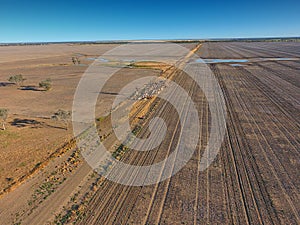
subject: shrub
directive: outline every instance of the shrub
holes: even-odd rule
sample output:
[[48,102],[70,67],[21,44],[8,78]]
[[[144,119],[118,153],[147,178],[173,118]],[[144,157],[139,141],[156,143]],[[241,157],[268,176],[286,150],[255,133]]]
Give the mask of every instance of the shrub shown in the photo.
[[65,129],[68,130],[68,126],[71,119],[71,111],[67,111],[59,109],[59,110],[50,118],[54,120],[62,121],[64,122],[66,127]]
[[40,82],[39,85],[39,87],[44,89],[45,91],[49,91],[52,87],[52,80],[48,78],[48,79],[45,80]]
[[14,83],[19,86],[23,84],[23,83],[26,79],[20,74],[19,75],[15,75],[10,77],[8,80],[10,82]]
[[79,57],[72,57],[72,61],[75,66],[76,64],[79,65],[81,63],[79,59],[77,58]]

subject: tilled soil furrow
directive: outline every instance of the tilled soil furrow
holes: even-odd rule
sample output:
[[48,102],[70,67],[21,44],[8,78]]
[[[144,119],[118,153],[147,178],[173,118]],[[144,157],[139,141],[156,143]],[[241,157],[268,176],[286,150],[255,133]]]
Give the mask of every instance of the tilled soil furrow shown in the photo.
[[[130,211],[125,210],[127,209],[137,200],[131,196],[136,196],[136,198],[139,194],[139,192],[132,192],[131,189],[136,189],[134,188],[130,188],[130,186],[128,186],[124,189],[128,191],[123,192],[126,194],[123,194],[122,192],[121,196],[126,196],[125,199],[123,198],[121,202],[121,206],[123,206],[123,208],[120,207],[118,210],[115,206],[111,211],[115,212],[116,216],[114,219],[114,222],[120,223],[120,221],[128,217],[125,215],[130,213]],[[144,160],[137,164],[140,165],[150,164],[148,163],[151,162],[152,162],[157,154],[158,149],[155,154],[151,154],[151,151],[143,155],[145,155],[142,159]],[[164,111],[160,114],[162,116],[170,114],[171,110],[171,108],[167,107],[166,107]],[[119,216],[118,215],[119,210],[120,212],[121,210],[123,214],[122,218]],[[146,136],[147,136],[147,133],[145,131],[143,136],[142,134],[141,137]],[[137,159],[141,158],[138,154],[136,157]],[[113,214],[115,213],[112,213],[110,214],[112,218],[114,217]],[[160,133],[158,128],[155,132]],[[106,221],[110,221],[107,217],[105,220]],[[143,146],[146,147],[150,147],[150,149],[153,147],[149,146]],[[104,218],[106,217],[101,216]],[[125,200],[129,199],[128,200],[128,201]],[[120,220],[117,219],[119,218]]]
[[[266,135],[261,132],[261,128],[264,127],[264,124],[261,124],[260,127],[256,124],[254,119],[253,118],[254,115],[256,118],[260,116],[258,115],[264,115],[266,116],[268,114],[260,114],[257,112],[255,110],[257,103],[254,106],[251,102],[255,99],[255,96],[251,96],[251,92],[243,95],[244,90],[251,90],[250,86],[256,86],[252,84],[248,87],[246,88],[240,88],[240,92],[237,92],[238,100],[237,102],[243,105],[243,109],[240,111],[243,113],[249,115],[244,117],[248,119],[248,117],[252,118],[253,122],[250,123],[256,125],[256,131],[262,139],[266,140],[265,136]],[[276,160],[277,160],[277,163],[280,163],[273,151],[273,149],[278,149],[278,146],[270,144],[272,145],[272,147],[264,145],[261,149],[265,156],[265,159],[272,158],[275,162],[269,163],[270,168],[276,168],[278,171],[278,168],[282,168],[281,163],[274,167],[273,165],[276,165]],[[297,189],[290,189],[294,186],[293,185],[288,177],[286,172],[282,173],[281,173],[283,177],[286,177],[284,184],[285,184],[289,187],[289,192],[294,193],[294,196],[297,200],[298,196],[297,193]],[[284,205],[291,205],[294,216],[298,217],[297,213],[296,208],[291,202],[289,196],[284,194],[286,190],[282,189],[282,191],[285,196],[285,200],[283,200],[283,201],[287,200],[288,202]],[[239,82],[239,78],[240,79],[238,74],[235,74],[233,78],[235,81]],[[277,177],[277,181],[280,182],[279,177],[278,179],[277,173],[274,169],[273,173],[272,177],[273,176]],[[272,154],[266,153],[264,149],[268,149]],[[263,117],[262,121],[269,121],[268,119],[264,118]],[[253,151],[254,149],[251,150],[252,154],[255,155]],[[249,79],[248,81],[249,83],[253,80]],[[247,99],[243,100],[244,97],[247,96]],[[244,102],[248,102],[248,105],[244,104]],[[288,162],[282,164],[287,165],[288,165]],[[276,190],[281,189],[279,186]],[[272,131],[276,128],[271,128]],[[245,78],[245,75],[241,77]],[[247,138],[249,139],[251,144],[251,139]],[[248,106],[249,104],[253,106]],[[251,113],[250,113],[250,109],[251,109]],[[254,114],[252,115],[250,114],[252,113]],[[253,144],[251,145],[249,146],[253,146]],[[279,192],[278,195],[280,195]]]
[[253,167],[255,165],[251,155],[249,155],[249,148],[248,144],[243,141],[245,136],[243,132],[241,127],[239,126],[238,115],[232,110],[234,106],[235,98],[234,94],[229,95],[228,90],[225,88],[223,78],[220,77],[220,73],[217,68],[213,68],[215,73],[220,80],[221,85],[224,92],[229,114],[227,119],[228,123],[228,134],[232,156],[232,160],[236,166],[235,166],[241,192],[241,196],[244,203],[244,210],[247,217],[247,223],[262,224],[262,220],[255,194],[254,196],[255,191],[260,189],[256,185],[257,177]]
[[[249,97],[244,101],[249,102],[249,106],[245,105],[244,112],[248,112],[250,114],[252,123],[250,123],[255,125],[258,131],[258,136],[255,132],[256,137],[259,136],[258,140],[262,140],[259,143],[261,147],[263,153],[270,167],[274,177],[277,179],[279,187],[282,191],[283,196],[286,198],[281,201],[287,201],[287,203],[283,205],[288,206],[289,204],[294,215],[289,217],[295,217],[296,220],[292,221],[293,222],[299,220],[299,217],[297,209],[299,208],[299,205],[294,206],[299,202],[299,194],[295,185],[294,184],[297,180],[297,178],[293,177],[291,179],[290,175],[295,175],[295,169],[289,166],[288,167],[284,165],[289,165],[289,161],[287,161],[287,157],[282,155],[281,157],[272,149],[280,149],[280,146],[275,142],[270,142],[261,131],[258,126],[254,119],[254,116],[263,118],[260,120],[269,121],[273,120],[267,120],[268,114],[263,114],[255,113],[256,106],[249,101],[255,99],[251,95],[251,93],[244,95]],[[274,123],[275,127],[268,126],[268,128],[272,130],[276,130],[276,129],[280,123]],[[289,148],[293,148],[293,144],[289,143]],[[286,214],[289,214],[290,209],[286,209]],[[285,134],[281,133],[280,136],[283,138]],[[261,127],[265,126],[262,123]],[[268,152],[265,151],[268,150]],[[296,152],[293,153],[296,154]]]
[[[101,203],[103,202],[98,202],[102,205],[110,204],[114,206],[116,205],[115,202],[109,201],[110,199],[110,197],[104,197],[107,196],[114,195],[115,191],[116,192],[120,194],[118,196],[123,198],[123,195],[119,193],[122,192],[117,188],[118,189],[113,188],[109,188],[109,193],[108,193],[104,191],[102,192],[103,194],[103,199],[109,199],[106,202],[105,200],[106,204]],[[95,204],[94,208],[93,206],[91,210],[92,211],[94,211],[94,209],[98,208],[100,212],[101,211],[102,211],[100,206],[100,210],[96,203],[91,203],[91,205]],[[104,212],[104,213],[102,213],[100,217],[98,217],[99,219],[104,218],[107,220],[104,221],[108,221],[106,217],[105,218],[105,211],[103,210]],[[134,157],[131,155],[130,157],[134,160],[131,160],[130,164],[134,164],[134,161],[135,157]],[[167,111],[164,113],[167,115],[171,112]],[[96,196],[98,197],[94,199],[102,199],[100,196]],[[111,210],[107,210],[106,212],[111,212]],[[114,185],[115,186],[123,186],[121,185]],[[113,197],[116,199],[118,199],[118,197]],[[103,209],[107,207],[103,206]],[[175,94],[176,96],[176,93],[174,89]],[[97,217],[95,214],[94,217]],[[109,186],[113,186],[113,185],[109,185]],[[104,189],[106,188],[102,188],[100,189]],[[128,189],[127,187],[126,191]],[[147,158],[146,156],[145,158]],[[148,159],[149,161],[149,158]]]
[[[198,165],[196,173],[197,174],[196,177],[195,196],[194,209],[194,219],[193,223],[194,225],[199,224],[201,220],[198,216],[198,208],[199,198],[200,180],[200,163],[199,163],[201,159],[201,152],[200,152],[203,145],[203,133],[201,128],[200,130],[200,139],[198,145],[198,149],[196,153],[196,160],[198,163]],[[204,115],[204,107],[203,107],[205,99],[205,97],[204,95],[201,99],[201,109],[202,109],[199,116],[200,116],[200,123],[202,126],[204,119],[203,120]]]
[[[188,224],[192,223],[193,215],[192,207],[194,199],[193,191],[196,184],[195,181],[191,175],[197,173],[197,160],[193,161],[191,160],[180,172],[168,180],[167,184],[163,193],[163,196],[159,198],[161,202],[160,205],[157,220],[154,224],[168,224],[173,221],[180,220],[184,223]],[[186,82],[181,85],[189,87],[190,85],[189,96],[193,96],[195,92],[195,82],[191,85]],[[180,135],[175,142],[176,143],[180,140]],[[180,134],[184,132],[181,127]],[[183,187],[183,183],[188,187]],[[190,112],[186,109],[186,113]],[[185,123],[185,121],[181,121],[181,123]],[[172,149],[176,148],[177,151],[176,145]],[[184,118],[188,118],[185,115]],[[173,163],[174,168],[175,163]],[[189,106],[186,107],[189,108]]]

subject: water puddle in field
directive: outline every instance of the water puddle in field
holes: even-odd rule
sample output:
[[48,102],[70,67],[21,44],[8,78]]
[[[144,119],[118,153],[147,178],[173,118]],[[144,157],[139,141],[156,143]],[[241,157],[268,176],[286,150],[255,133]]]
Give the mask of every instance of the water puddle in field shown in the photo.
[[263,58],[262,61],[293,61],[298,60],[300,59],[294,58]]
[[132,59],[127,59],[117,60],[113,60],[102,58],[94,57],[90,57],[85,60],[100,62],[106,63],[111,62],[136,62],[136,60]]
[[87,58],[87,60],[92,61],[105,62],[109,62],[109,60],[107,59],[95,57],[89,57],[91,58]]
[[[241,59],[200,59],[202,58],[195,60],[196,63],[213,64],[224,63],[229,63],[230,66],[237,67],[245,66],[244,62],[245,63],[255,63],[259,62],[276,61],[300,61],[300,58],[261,58]],[[96,57],[88,57],[90,58],[86,58],[86,60],[98,62],[103,63],[122,63],[120,64],[128,63],[133,63],[139,61],[144,61],[142,60],[127,59],[119,60],[115,61],[115,60],[108,59]]]
[[252,58],[250,59],[198,59],[194,62],[199,63],[211,64],[222,63],[232,63],[229,65],[234,66],[244,66],[239,63],[246,63],[251,62],[249,63],[258,62],[275,61],[299,61],[300,59],[300,58]]
[[233,67],[241,67],[245,65],[239,64],[229,64]]
[[76,53],[75,55],[78,57],[84,57],[85,55],[81,53]]
[[94,57],[88,57],[90,58],[86,58],[86,60],[91,61],[93,61],[93,63],[96,63],[103,66],[113,67],[122,68],[134,68],[134,66],[132,66],[132,63],[134,63],[137,61],[133,59],[115,59]]
[[209,64],[214,63],[242,63],[249,62],[249,60],[245,59],[199,59],[197,60],[196,61],[196,62]]

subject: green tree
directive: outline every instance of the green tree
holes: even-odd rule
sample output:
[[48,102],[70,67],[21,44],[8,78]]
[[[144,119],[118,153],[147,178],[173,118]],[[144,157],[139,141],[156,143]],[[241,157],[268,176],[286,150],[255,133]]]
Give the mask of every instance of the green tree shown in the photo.
[[6,130],[5,124],[6,122],[6,120],[8,116],[8,109],[6,109],[2,108],[1,110],[0,108],[0,120],[2,124],[3,130]]
[[10,82],[14,83],[19,86],[21,86],[26,79],[25,79],[21,74],[12,76],[7,80]]
[[78,57],[72,57],[72,61],[75,66],[76,64],[79,65],[81,63]]
[[52,80],[49,78],[45,80],[40,82],[39,85],[39,87],[44,89],[45,91],[49,91],[52,87]]
[[65,129],[68,130],[70,119],[71,121],[71,111],[67,111],[60,109],[58,111],[54,113],[54,114],[51,118],[51,119],[64,122],[65,126]]
[[74,65],[75,65],[77,61],[76,58],[77,57],[72,57],[72,61]]

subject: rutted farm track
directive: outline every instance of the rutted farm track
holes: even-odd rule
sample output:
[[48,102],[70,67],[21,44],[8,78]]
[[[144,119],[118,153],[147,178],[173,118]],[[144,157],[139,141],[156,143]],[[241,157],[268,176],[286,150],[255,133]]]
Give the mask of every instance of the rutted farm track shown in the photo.
[[[210,115],[209,108],[204,95],[198,87],[182,73],[178,72],[174,77],[175,81],[187,90],[196,104],[199,111],[201,128],[201,139],[198,148],[193,157],[182,170],[170,179],[156,185],[141,187],[129,187],[105,181],[90,202],[85,215],[79,224],[296,224],[300,223],[299,173],[300,169],[299,158],[300,140],[299,117],[299,97],[300,91],[298,86],[300,82],[299,69],[292,67],[299,62],[279,62],[273,69],[268,69],[268,64],[260,63],[243,67],[234,67],[224,64],[212,64],[211,68],[220,83],[225,99],[228,113],[226,137],[216,161],[205,172],[198,172],[198,165],[208,138],[210,126]],[[174,149],[181,131],[177,120],[169,116],[174,114],[172,107],[164,102],[159,102],[159,107],[153,116],[159,116],[165,119],[169,127],[170,132],[157,150],[142,154],[134,152],[126,154],[123,160],[131,164],[148,165],[163,159]],[[246,44],[245,50],[239,47],[244,45],[239,44],[214,44],[215,51],[221,45],[226,55],[235,54],[247,56],[253,47]],[[286,56],[300,56],[295,50],[288,52],[291,48],[282,49],[278,46],[271,51],[257,48],[261,54],[254,57],[273,57],[280,52]],[[138,135],[142,137],[148,137],[147,128]],[[281,87],[277,84],[281,81]],[[276,46],[273,42],[271,47]]]

